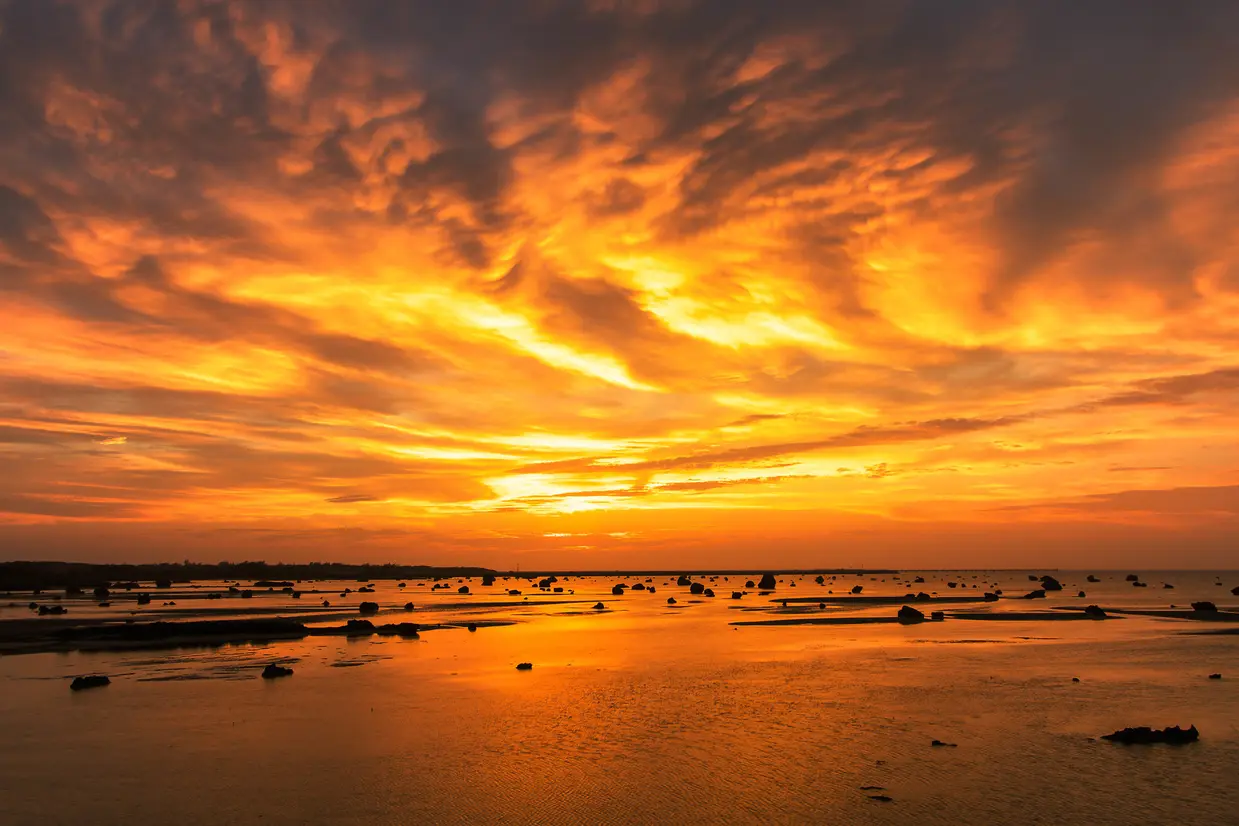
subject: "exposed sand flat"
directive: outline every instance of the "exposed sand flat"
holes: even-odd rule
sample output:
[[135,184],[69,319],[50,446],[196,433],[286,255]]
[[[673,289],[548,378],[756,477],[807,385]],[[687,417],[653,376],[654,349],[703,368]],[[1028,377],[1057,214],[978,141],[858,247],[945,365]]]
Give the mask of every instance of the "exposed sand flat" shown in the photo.
[[[1239,612],[1223,610],[1213,611],[1206,611],[1171,609],[1137,609],[1103,608],[1109,614],[1158,617],[1198,621],[1203,622],[1239,622]],[[1056,607],[1050,610],[1062,612],[1069,612],[1077,609],[1065,607]]]
[[[732,621],[729,625],[738,626],[776,626],[799,625],[856,625],[879,624],[900,624],[900,620],[896,617],[833,617],[806,616],[802,617],[769,620]],[[918,622],[909,624],[923,624]]]
[[858,595],[848,596],[777,597],[769,600],[770,603],[808,604],[826,603],[832,605],[854,605],[859,606],[874,605],[931,604],[929,603],[949,604],[996,602],[996,600],[987,600],[982,596],[931,596],[926,599],[917,599],[913,596],[872,596]]
[[1069,621],[1085,620],[1090,621],[1103,621],[1113,619],[1121,619],[1121,617],[1095,617],[1076,611],[1049,611],[1007,612],[953,612],[947,615],[949,619],[988,621],[1017,621],[1040,622]]

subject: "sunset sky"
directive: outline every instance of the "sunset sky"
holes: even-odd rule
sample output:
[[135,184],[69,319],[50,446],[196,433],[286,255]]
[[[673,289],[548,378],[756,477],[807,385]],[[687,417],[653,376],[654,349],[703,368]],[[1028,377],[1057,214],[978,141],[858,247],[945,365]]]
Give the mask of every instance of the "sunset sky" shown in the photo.
[[222,559],[381,561],[590,568],[637,566],[1235,566],[1239,542],[1239,10],[1237,2],[784,2],[601,0],[506,2],[9,2],[0,16],[0,557],[112,561]]

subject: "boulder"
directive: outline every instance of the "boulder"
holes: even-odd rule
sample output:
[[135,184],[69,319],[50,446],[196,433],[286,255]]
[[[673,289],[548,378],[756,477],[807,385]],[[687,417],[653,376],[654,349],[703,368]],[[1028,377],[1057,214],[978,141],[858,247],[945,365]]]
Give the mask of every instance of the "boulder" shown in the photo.
[[1200,601],[1191,603],[1191,606],[1194,611],[1203,612],[1217,612],[1218,610],[1215,604],[1209,601]]
[[1087,578],[1088,583],[1097,583],[1101,580],[1095,576],[1090,574]]
[[667,604],[669,605],[673,605],[677,604],[677,600],[673,597],[669,597],[667,600]]
[[465,585],[458,588],[458,594],[465,595],[470,595],[470,590],[469,586]]
[[264,669],[261,675],[263,679],[272,679],[290,676],[293,674],[293,669],[275,664],[268,664]]
[[375,629],[375,632],[382,635],[395,635],[407,639],[419,639],[420,626],[416,623],[406,622],[400,623],[392,623],[386,624]]
[[1139,581],[1139,576],[1134,574],[1130,574],[1125,577],[1125,581],[1131,582],[1135,582]]
[[534,664],[527,662],[517,663],[516,670],[532,670]]
[[1230,591],[1234,595],[1239,596],[1239,586],[1237,586]]
[[1086,592],[1082,590],[1080,590],[1077,594],[1077,598],[1086,598],[1087,596]]
[[631,590],[636,591],[642,591],[646,590],[646,586],[642,583],[638,582],[631,587]]
[[825,579],[823,575],[819,575],[815,578],[815,582],[819,585],[823,585],[825,583]]
[[747,588],[752,589],[756,587],[756,583],[752,580],[747,580],[744,587]]
[[863,586],[859,585],[855,585],[851,590],[852,595],[860,595],[863,591]]
[[677,580],[676,585],[683,587],[687,587],[691,585],[691,581],[687,575],[680,575]]
[[900,622],[905,624],[918,623],[925,621],[925,615],[920,611],[904,604],[899,610],[897,616]]
[[56,605],[52,606],[44,605],[39,605],[37,611],[38,615],[42,616],[51,615],[64,615],[68,613],[68,610],[62,606]]
[[521,591],[516,589],[512,589],[508,591],[508,596],[517,596],[521,595]]
[[1104,610],[1097,605],[1088,605],[1083,612],[1086,616],[1096,619],[1107,619],[1108,617]]
[[624,595],[625,590],[625,586],[622,584],[617,584],[613,586],[611,591],[612,595],[616,596],[620,596]]
[[931,747],[947,747],[952,748],[957,747],[957,744],[945,742],[937,739],[933,739],[931,743]]
[[412,612],[415,607],[412,602],[408,602],[403,606],[403,610],[407,612]]
[[168,579],[156,579],[155,582],[155,587],[161,589],[168,589],[172,587],[172,582]]
[[694,595],[701,595],[705,590],[705,585],[699,582],[695,582],[690,585],[690,593]]
[[1126,744],[1151,744],[1164,743],[1178,745],[1196,742],[1199,738],[1199,730],[1193,725],[1185,730],[1176,725],[1162,730],[1153,729],[1149,727],[1129,727],[1104,736],[1100,739]]
[[368,620],[359,620],[349,619],[344,628],[346,633],[350,635],[366,635],[374,633],[376,627]]
[[764,573],[757,587],[764,590],[772,590],[776,588],[776,580],[772,573]]
[[1212,680],[1220,680],[1222,677],[1221,673],[1213,673],[1209,675],[1208,674],[1208,678]]
[[151,596],[148,594],[139,594],[137,598],[137,605],[147,605],[151,603]]
[[998,594],[991,592],[985,592],[983,595],[983,600],[987,602],[993,602],[999,600]]
[[601,602],[597,602],[593,607],[594,610],[601,610],[605,609],[605,605]]
[[1063,587],[1059,581],[1053,577],[1048,575],[1045,575],[1040,578],[1041,587],[1046,591],[1059,591],[1063,590]]
[[926,581],[923,576],[916,576],[913,581],[914,584],[922,584]]
[[1164,583],[1163,586],[1164,589],[1174,589],[1175,587],[1173,584],[1169,583]]
[[948,581],[947,583],[948,587],[953,589],[958,587],[958,583],[954,581]]
[[85,675],[75,677],[70,686],[71,690],[75,691],[106,686],[110,684],[110,678],[105,675]]
[[1038,589],[1028,593],[1023,596],[1023,599],[1029,599],[1046,598],[1046,593],[1044,590]]
[[494,585],[495,581],[495,575],[487,574],[482,576],[482,583],[483,587],[490,587]]
[[730,598],[737,600],[742,598],[742,592],[737,591],[733,591]]
[[95,588],[93,591],[93,595],[96,599],[105,600],[109,598],[110,592],[107,587],[100,586]]
[[467,626],[467,630],[470,632],[477,632],[477,625],[474,623],[469,623]]
[[716,595],[712,588],[704,588],[703,594],[705,597],[712,598]]
[[360,615],[365,616],[372,616],[377,614],[379,610],[379,605],[374,602],[361,602],[358,608]]
[[931,611],[931,619],[934,621],[944,621],[945,617],[944,611]]
[[1141,581],[1137,581],[1132,583],[1133,587],[1143,588],[1147,588],[1147,583]]

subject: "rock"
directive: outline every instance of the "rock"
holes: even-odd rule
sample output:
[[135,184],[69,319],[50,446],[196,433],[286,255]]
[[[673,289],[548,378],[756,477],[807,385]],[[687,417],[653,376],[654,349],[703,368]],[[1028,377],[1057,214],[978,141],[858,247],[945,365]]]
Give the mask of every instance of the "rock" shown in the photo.
[[139,594],[137,598],[137,605],[147,605],[151,603],[151,596],[148,594]]
[[474,623],[469,623],[467,626],[467,630],[470,632],[477,632],[477,625]]
[[258,580],[253,583],[252,587],[257,588],[282,588],[291,587],[295,584],[290,581],[262,580]]
[[1046,591],[1060,591],[1064,589],[1060,582],[1053,577],[1048,575],[1045,575],[1040,578],[1041,587]]
[[508,596],[517,596],[521,595],[521,590],[512,589],[508,591]]
[[742,592],[737,591],[733,591],[731,595],[731,599],[737,600],[742,598]]
[[860,595],[863,591],[863,586],[859,585],[855,585],[851,590],[852,595]]
[[931,743],[931,747],[950,747],[952,748],[957,747],[957,744],[945,742],[935,739]]
[[1077,594],[1077,598],[1086,598],[1087,596],[1086,592],[1082,590],[1080,590]]
[[815,582],[819,585],[823,585],[825,583],[825,579],[823,575],[819,575],[815,578]]
[[364,586],[358,589],[357,588],[357,593],[374,593],[375,589],[372,587],[364,587]]
[[1134,587],[1143,588],[1147,587],[1147,583],[1141,582],[1142,581],[1137,581],[1132,583]]
[[958,587],[958,582],[954,581],[950,581],[947,583],[948,587],[953,589]]
[[347,635],[363,635],[372,634],[375,630],[373,623],[367,620],[357,620],[351,619],[346,622],[344,629]]
[[247,599],[252,598],[253,594],[251,590],[243,590],[240,595],[242,599]]
[[755,581],[751,580],[747,580],[744,587],[751,589],[756,587]]
[[772,590],[776,588],[776,580],[772,573],[764,573],[757,587],[764,590]]
[[362,616],[371,616],[377,614],[379,610],[379,605],[374,602],[361,602],[358,608],[359,612]]
[[1191,606],[1194,611],[1205,612],[1217,612],[1218,610],[1215,604],[1209,601],[1191,602]]
[[51,615],[64,615],[68,613],[68,610],[62,606],[56,605],[52,606],[44,605],[39,605],[37,611],[38,615],[42,616]]
[[100,586],[95,588],[93,591],[93,595],[96,599],[105,600],[109,598],[110,592],[107,587]]
[[293,669],[275,664],[268,664],[264,669],[261,675],[263,679],[272,679],[290,676],[293,674]]
[[617,596],[624,596],[624,586],[621,584],[616,584],[611,591],[612,595]]
[[161,589],[168,589],[172,587],[172,583],[171,580],[165,579],[156,579],[155,582],[155,587]]
[[1088,605],[1083,612],[1086,616],[1096,619],[1107,619],[1108,617],[1104,610],[1097,605]]
[[925,621],[925,615],[920,611],[904,604],[899,610],[897,616],[900,622],[905,624],[918,623]]
[[527,662],[524,662],[517,664],[516,669],[519,670],[532,670],[534,664]]
[[938,610],[940,611],[931,611],[931,619],[934,621],[944,621],[945,617],[945,612]]
[[1080,678],[1076,677],[1073,677],[1072,680],[1073,683],[1078,683],[1080,682]]
[[1131,582],[1135,582],[1139,581],[1139,576],[1134,574],[1130,574],[1125,577],[1125,581]]
[[1097,583],[1101,580],[1095,576],[1090,574],[1087,578],[1088,583]]
[[677,600],[673,597],[669,597],[667,600],[667,604],[669,605],[673,605],[677,604]]
[[1026,594],[1021,598],[1025,599],[1029,599],[1046,598],[1046,591],[1039,589],[1037,589]]
[[695,582],[690,585],[690,593],[694,595],[701,595],[705,590],[705,585],[699,582]]
[[206,599],[211,600],[222,599],[222,594],[217,592],[212,592],[207,594]]
[[407,612],[412,612],[415,607],[412,602],[408,602],[403,606],[403,610]]
[[1164,583],[1163,586],[1164,589],[1174,589],[1175,587],[1173,584],[1169,583]]
[[893,798],[887,795],[883,794],[879,794],[875,795],[867,795],[867,799],[878,802],[893,802]]
[[1153,729],[1149,727],[1131,727],[1120,730],[1108,735],[1103,735],[1101,739],[1126,744],[1147,744],[1164,743],[1177,745],[1195,742],[1199,739],[1199,732],[1193,724],[1189,729],[1184,730],[1177,726],[1169,727],[1162,730]]
[[983,595],[983,600],[987,602],[999,601],[999,596],[997,593],[989,592],[985,592]]
[[104,608],[111,607],[112,603],[109,601],[102,601],[97,604],[97,607]]
[[402,589],[407,587],[407,585],[405,582],[401,582],[399,583],[398,583],[397,587]]
[[482,576],[482,587],[492,587],[495,582],[495,576],[488,574]]
[[691,581],[687,575],[680,575],[676,583],[679,586],[683,587],[687,587],[691,585]]
[[470,590],[469,586],[465,585],[458,588],[458,594],[465,595],[470,595]]
[[594,610],[601,610],[605,609],[605,605],[601,602],[597,602],[593,607]]
[[1239,596],[1239,586],[1237,586],[1230,591],[1234,595]]
[[300,599],[302,597],[302,593],[298,591],[292,591],[291,594],[292,598],[296,599]]
[[110,678],[105,675],[86,675],[75,677],[70,686],[71,690],[75,691],[106,686],[110,684]]
[[715,593],[712,588],[707,588],[703,590],[703,595],[708,598],[712,598],[715,597]]
[[1028,580],[1030,581],[1034,581],[1034,582],[1038,580],[1038,576],[1031,574],[1028,575]]
[[631,590],[636,591],[642,591],[646,590],[646,586],[642,583],[635,583],[631,588]]
[[420,624],[407,622],[386,624],[375,629],[375,632],[382,635],[396,635],[406,639],[419,639]]
[[1214,680],[1220,680],[1222,677],[1221,673],[1213,673],[1208,676],[1209,679]]
[[914,584],[923,584],[925,581],[924,577],[920,576],[916,576],[913,581]]
[[330,607],[330,602],[327,600],[323,600],[321,604],[321,606],[325,608]]

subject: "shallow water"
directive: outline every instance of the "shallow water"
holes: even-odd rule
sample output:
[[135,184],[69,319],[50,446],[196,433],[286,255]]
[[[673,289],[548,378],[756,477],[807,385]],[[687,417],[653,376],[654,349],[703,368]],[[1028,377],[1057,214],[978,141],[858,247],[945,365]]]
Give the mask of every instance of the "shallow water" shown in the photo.
[[[865,595],[904,594],[911,573],[838,578],[819,587],[808,577],[783,576],[775,595],[728,598],[746,577],[718,578],[716,598],[694,597],[665,577],[650,577],[658,592],[611,596],[611,585],[647,577],[569,578],[555,595],[514,580],[462,595],[415,584],[376,583],[376,593],[338,597],[346,583],[298,585],[330,593],[294,600],[278,592],[207,602],[194,589],[176,587],[143,609],[118,596],[109,610],[69,599],[70,618],[240,615],[268,608],[288,617],[330,599],[332,623],[365,598],[394,611],[379,621],[454,622],[513,619],[513,626],[424,631],[420,639],[312,637],[301,641],[215,648],[0,656],[0,824],[241,823],[283,824],[736,822],[741,823],[1129,823],[1235,822],[1239,792],[1239,637],[1184,633],[1237,626],[1138,616],[1103,622],[963,621],[950,613],[1048,610],[1055,607],[1162,608],[1208,598],[1224,608],[1239,605],[1234,573],[1143,573],[1149,588],[1134,588],[1115,572],[1090,585],[1081,573],[1055,572],[1066,589],[1045,599],[919,607],[947,610],[946,622],[914,625],[734,626],[732,621],[812,616],[891,616],[899,606],[780,605],[775,599],[843,594],[862,583]],[[1009,597],[1036,587],[1023,572],[921,572],[927,583],[910,587],[944,596],[980,594],[971,584],[996,583]],[[1185,747],[1124,747],[1093,738],[1126,725],[1198,725],[1202,741]],[[82,673],[108,673],[113,685],[80,693],[67,690],[67,679]],[[263,664],[291,663],[295,676],[272,682],[257,678]],[[30,616],[23,596],[0,620]],[[958,745],[932,748],[934,738]]]

